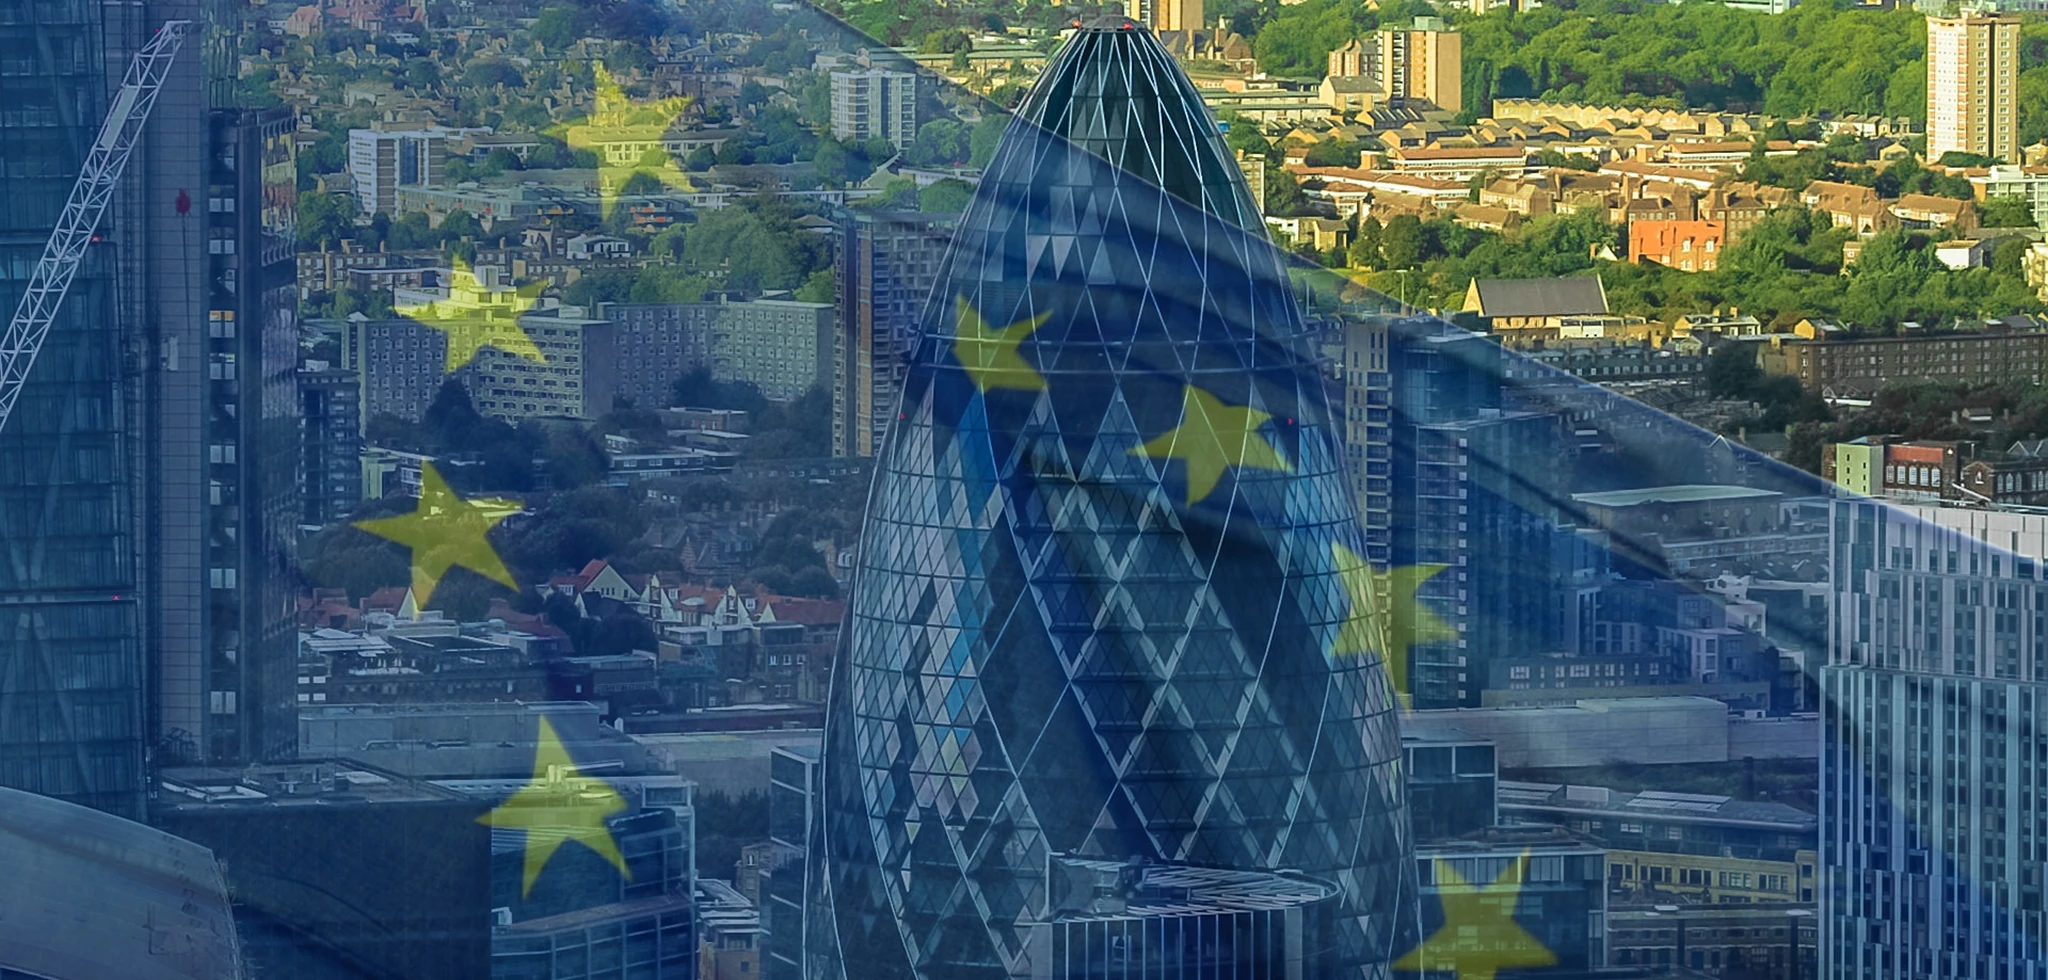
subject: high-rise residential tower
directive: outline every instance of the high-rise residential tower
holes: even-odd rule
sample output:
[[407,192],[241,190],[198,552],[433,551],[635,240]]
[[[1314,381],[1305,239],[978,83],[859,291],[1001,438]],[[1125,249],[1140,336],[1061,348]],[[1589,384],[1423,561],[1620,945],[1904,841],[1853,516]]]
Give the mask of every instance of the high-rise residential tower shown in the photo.
[[[1824,716],[1820,800],[1822,976],[1831,980],[1889,980],[1922,977],[2031,977],[2044,975],[2042,849],[2048,846],[2048,756],[2048,583],[2042,563],[1865,498],[1831,503],[1831,608],[1827,666],[1820,671]],[[1998,532],[1990,540],[2020,540]]]
[[1205,28],[1203,0],[1125,0],[1126,16],[1158,33],[1175,32],[1195,32]]
[[894,414],[910,345],[916,337],[917,324],[952,236],[957,215],[881,210],[845,214],[834,237],[835,327],[832,352],[833,456],[868,457],[875,453]]
[[1438,17],[1417,17],[1412,27],[1405,29],[1384,29],[1378,32],[1378,67],[1384,92],[1390,105],[1398,108],[1421,102],[1452,112],[1462,111],[1462,35],[1447,27]]
[[2017,14],[1970,12],[1954,16],[1930,16],[1927,20],[1927,157],[1932,161],[1951,151],[1994,157],[2011,164],[2020,163],[2018,114],[2021,23]]
[[994,156],[943,265],[876,474],[853,583],[848,639],[831,688],[805,940],[815,978],[1079,977],[1114,959],[1136,974],[1334,977],[1384,976],[1414,906],[1392,689],[1380,662],[1372,581],[1343,469],[1344,451],[1315,339],[1291,293],[1286,266],[1197,92],[1150,31],[1124,17],[1081,25],[1033,90]]
[[917,117],[919,76],[915,72],[870,67],[853,70],[834,71],[830,74],[831,124],[834,137],[844,143],[880,138],[900,149],[908,148],[914,140],[918,127]]

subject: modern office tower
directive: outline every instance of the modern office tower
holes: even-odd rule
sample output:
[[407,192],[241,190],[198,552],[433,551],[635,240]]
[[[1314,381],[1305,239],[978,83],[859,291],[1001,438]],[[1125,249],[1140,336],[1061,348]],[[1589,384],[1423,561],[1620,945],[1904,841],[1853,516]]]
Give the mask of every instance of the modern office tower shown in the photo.
[[2041,976],[2048,968],[2042,949],[2042,848],[2048,845],[2048,765],[2042,753],[2048,722],[2048,586],[2041,563],[1868,500],[1834,501],[1831,536],[1833,598],[1827,664],[1821,672],[1824,713],[1820,803],[1822,975],[1828,978],[1984,977]]
[[0,977],[93,980],[105,977],[155,978],[159,980],[242,980],[245,962],[221,865],[206,847],[129,820],[20,790],[0,789],[0,864],[8,869],[10,899],[0,920]]
[[1124,0],[1126,16],[1158,33],[1174,32],[1191,33],[1205,29],[1203,0]]
[[[138,225],[120,204],[145,198],[151,170],[140,151],[104,227],[113,246],[88,251],[0,441],[0,703],[0,783],[136,818],[142,814],[145,743],[145,668],[135,516],[142,465],[143,393],[138,382],[148,372],[146,335],[125,313],[137,288]],[[0,62],[28,67],[7,87],[10,112],[0,116],[0,307],[11,316],[98,127],[126,54],[119,46],[142,35],[142,15],[109,22],[98,0],[74,0],[37,6],[34,17],[11,17],[0,23]],[[160,101],[147,133],[161,135],[175,104]]]
[[804,975],[804,898],[809,849],[814,838],[821,777],[821,759],[817,745],[775,747],[770,758],[769,814],[770,866],[761,873],[760,925],[764,934],[761,944],[761,972],[764,980],[800,980]]
[[913,72],[871,68],[831,72],[831,124],[834,137],[844,143],[880,138],[900,149],[909,147],[915,138],[918,126],[917,113],[919,76]]
[[[203,223],[205,265],[205,328],[161,382],[160,425],[198,422],[195,439],[182,427],[153,448],[163,457],[155,486],[167,514],[199,497],[205,537],[198,553],[166,546],[159,557],[166,636],[157,653],[159,741],[165,761],[229,763],[291,758],[296,742],[296,629],[293,599],[297,530],[302,517],[298,472],[302,448],[294,251],[296,179],[291,111],[216,108],[209,111],[204,215],[194,201],[190,218]],[[196,579],[204,588],[200,645],[173,642],[172,625],[192,612],[172,606],[177,591]],[[204,419],[189,419],[187,396],[197,393]],[[198,480],[184,471],[199,466]]]
[[1390,106],[1399,107],[1420,102],[1454,113],[1462,110],[1462,36],[1436,17],[1417,17],[1410,29],[1384,29],[1378,32],[1379,52],[1378,63],[1382,86]]
[[361,455],[364,422],[360,402],[360,379],[355,371],[329,367],[325,361],[308,361],[298,373],[303,432],[302,471],[304,479],[300,522],[308,526],[321,526],[342,520],[360,504],[363,498]]
[[2012,165],[2020,162],[2018,113],[2021,22],[2019,15],[1972,12],[1954,16],[1929,16],[1927,20],[1927,91],[1928,99],[1927,156],[1932,161],[1951,151],[1990,156]]
[[1586,540],[1559,522],[1560,488],[1543,486],[1544,478],[1557,474],[1564,433],[1559,416],[1501,408],[1500,347],[1487,338],[1433,319],[1394,321],[1389,332],[1389,364],[1393,390],[1391,546],[1393,568],[1439,568],[1419,581],[1415,598],[1450,631],[1446,634],[1396,622],[1396,628],[1415,638],[1407,674],[1416,708],[1478,706],[1495,652],[1570,649],[1569,628],[1578,590],[1602,558]]
[[1498,771],[1494,741],[1451,731],[1425,730],[1421,733],[1405,732],[1401,737],[1414,840],[1425,842],[1463,837],[1498,824]]
[[958,216],[888,211],[852,212],[842,219],[835,241],[835,307],[837,319],[833,352],[833,455],[845,457],[874,456],[895,413],[910,346],[917,335],[917,323],[932,290],[944,255],[953,238]]
[[372,128],[349,130],[348,164],[359,208],[364,212],[394,212],[399,187],[432,187],[440,184],[446,158],[449,133],[437,129],[385,130]]
[[[6,702],[0,782],[131,815],[141,814],[146,760],[251,759],[291,752],[294,672],[287,588],[298,509],[295,480],[298,445],[292,245],[294,182],[290,115],[208,104],[232,86],[209,85],[210,38],[193,38],[166,75],[157,104],[86,260],[60,312],[0,447],[0,537],[12,558],[0,580],[9,597],[0,656],[23,658],[3,669]],[[43,6],[0,32],[49,83],[20,89],[32,109],[0,119],[6,205],[6,266],[24,278],[52,228],[130,54],[169,18],[200,19],[197,3],[108,4],[77,2]],[[0,291],[11,312],[19,286]]]
[[[854,612],[830,697],[806,939],[811,977],[913,978],[1060,975],[1071,966],[1038,937],[1069,919],[1067,869],[1129,868],[1140,890],[1152,877],[1217,873],[1323,884],[1335,890],[1327,933],[1305,932],[1249,957],[1244,973],[1283,975],[1299,950],[1308,977],[1384,974],[1413,912],[1413,875],[1389,680],[1357,629],[1372,618],[1340,439],[1314,340],[1241,176],[1197,93],[1151,32],[1115,16],[1077,28],[1027,99],[989,166],[941,271],[895,421],[879,454],[849,606]],[[1131,946],[1097,933],[1078,952],[1100,962]],[[1141,927],[1165,929],[1163,910]]]
[[1574,834],[1513,818],[1502,821],[1502,794],[1510,785],[1499,780],[1495,742],[1429,723],[1402,735],[1419,885],[1421,929],[1416,944],[1395,963],[1400,973],[1465,975],[1479,965],[1508,969],[1520,966],[1580,975],[1606,965],[1607,852]]
[[1343,355],[1342,374],[1345,396],[1345,436],[1346,470],[1360,522],[1364,529],[1368,559],[1378,567],[1391,563],[1392,479],[1392,421],[1387,322],[1380,318],[1343,319]]

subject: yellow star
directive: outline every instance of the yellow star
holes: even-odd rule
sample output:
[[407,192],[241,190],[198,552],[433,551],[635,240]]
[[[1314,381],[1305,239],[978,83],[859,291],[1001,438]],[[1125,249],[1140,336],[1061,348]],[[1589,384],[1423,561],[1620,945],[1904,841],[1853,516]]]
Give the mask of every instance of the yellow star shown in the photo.
[[422,463],[422,490],[415,512],[408,515],[355,522],[355,527],[411,549],[412,582],[416,602],[424,607],[442,577],[455,566],[466,568],[516,591],[517,583],[488,541],[488,530],[521,508],[515,501],[481,498],[468,501],[452,490],[431,463]]
[[1409,972],[1453,972],[1457,980],[1494,980],[1498,971],[1555,966],[1558,958],[1518,923],[1514,916],[1519,890],[1527,869],[1528,856],[1526,852],[1507,867],[1491,885],[1476,887],[1465,881],[1448,860],[1436,859],[1436,876],[1444,918],[1443,925],[1425,941],[1393,964],[1393,970]]
[[518,317],[534,306],[545,283],[540,281],[525,287],[499,289],[482,285],[469,265],[458,257],[452,260],[450,291],[448,301],[398,305],[395,312],[448,335],[444,369],[450,375],[472,361],[486,345],[545,365],[546,357],[518,323]]
[[1157,460],[1182,459],[1186,465],[1187,489],[1186,502],[1191,505],[1208,497],[1227,467],[1252,468],[1291,472],[1291,466],[1257,430],[1272,416],[1249,406],[1228,406],[1205,390],[1189,384],[1185,389],[1181,425],[1128,452]]
[[1333,541],[1332,552],[1351,607],[1331,654],[1335,655],[1382,654],[1395,694],[1406,697],[1409,693],[1407,671],[1410,648],[1415,645],[1457,639],[1456,632],[1415,596],[1419,586],[1449,566],[1439,565],[1404,566],[1383,571],[1371,568],[1362,557]]
[[[689,192],[694,186],[686,174],[677,166],[665,147],[665,137],[692,103],[684,96],[633,103],[601,63],[594,63],[593,72],[596,91],[594,111],[580,122],[558,128],[564,142],[573,149],[590,149],[598,156],[601,217],[610,218],[618,198],[632,177],[646,173],[662,185]],[[661,149],[659,162],[650,162],[651,149]]]
[[596,852],[630,881],[631,874],[605,819],[610,815],[625,810],[628,805],[613,787],[599,778],[581,775],[546,716],[539,719],[539,737],[532,779],[498,806],[477,820],[493,828],[519,828],[525,830],[522,899],[528,895],[547,863],[563,844],[572,840]]
[[1039,391],[1046,390],[1046,382],[1018,352],[1020,343],[1045,323],[1050,316],[1050,312],[1000,328],[991,328],[962,296],[956,300],[957,325],[953,348],[954,355],[978,390],[985,394],[996,389]]

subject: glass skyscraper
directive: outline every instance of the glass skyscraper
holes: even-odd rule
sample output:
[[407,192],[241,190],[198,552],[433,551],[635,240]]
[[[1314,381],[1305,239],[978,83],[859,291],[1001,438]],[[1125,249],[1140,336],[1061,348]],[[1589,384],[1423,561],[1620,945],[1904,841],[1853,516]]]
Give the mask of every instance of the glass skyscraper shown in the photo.
[[[1147,30],[1118,17],[1079,27],[1021,107],[965,215],[930,300],[896,419],[879,457],[852,594],[849,638],[831,693],[806,945],[813,977],[1063,976],[1078,961],[1033,939],[1073,914],[1059,886],[1076,861],[1129,865],[1141,881],[1175,868],[1302,876],[1331,888],[1327,929],[1294,918],[1316,975],[1379,976],[1398,952],[1396,918],[1415,907],[1391,688],[1373,645],[1355,633],[1373,603],[1359,597],[1365,547],[1342,472],[1343,448],[1313,343],[1244,181],[1190,83]],[[1285,965],[1247,952],[1248,975],[1284,975]]]
[[[0,783],[131,817],[142,815],[145,669],[139,627],[135,481],[140,469],[134,433],[140,408],[137,370],[148,353],[118,313],[117,280],[136,244],[120,237],[131,228],[111,221],[102,226],[103,242],[89,249],[0,441]],[[0,83],[7,93],[0,119],[0,315],[12,315],[106,110],[110,70],[118,74],[126,59],[108,48],[123,26],[109,22],[100,0],[58,0],[0,15]]]

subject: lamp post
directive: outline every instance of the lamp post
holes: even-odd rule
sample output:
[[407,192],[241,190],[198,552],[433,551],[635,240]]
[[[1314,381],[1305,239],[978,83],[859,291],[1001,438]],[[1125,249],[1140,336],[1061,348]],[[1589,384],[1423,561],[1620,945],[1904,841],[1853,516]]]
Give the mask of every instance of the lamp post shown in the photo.
[[1787,910],[1788,931],[1789,980],[1800,980],[1802,972],[1800,931],[1804,923],[1816,914],[1813,909],[1796,908]]

